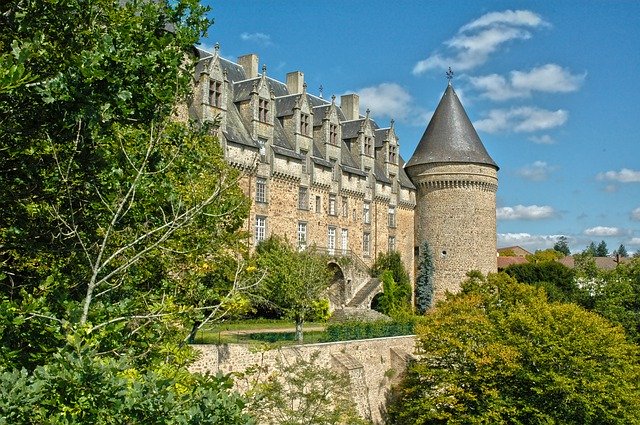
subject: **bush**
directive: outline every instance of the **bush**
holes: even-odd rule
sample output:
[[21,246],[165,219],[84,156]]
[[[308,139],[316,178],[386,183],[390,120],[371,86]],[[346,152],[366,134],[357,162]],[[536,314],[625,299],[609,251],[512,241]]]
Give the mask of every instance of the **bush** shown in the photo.
[[352,340],[388,337],[414,334],[416,321],[412,318],[405,321],[386,321],[382,320],[369,322],[359,321],[352,321],[330,324],[325,330],[325,335],[322,339],[323,342],[332,342]]

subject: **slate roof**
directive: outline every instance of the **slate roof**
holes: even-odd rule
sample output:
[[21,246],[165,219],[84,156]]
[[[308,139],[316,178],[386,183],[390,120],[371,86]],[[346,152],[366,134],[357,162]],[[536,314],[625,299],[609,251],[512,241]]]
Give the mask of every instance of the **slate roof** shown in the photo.
[[229,104],[227,111],[227,122],[226,128],[223,129],[223,133],[226,139],[231,142],[253,148],[259,148],[259,145],[251,138],[242,121],[239,112],[234,104]]
[[404,159],[399,155],[399,170],[398,177],[401,187],[407,188],[415,190],[416,189],[415,185],[414,185],[404,169],[405,163]]
[[452,86],[449,83],[413,155],[407,163],[407,167],[430,163],[471,163],[484,164],[499,168],[487,152]]
[[[244,101],[249,99],[254,83],[258,84],[261,77],[263,76],[258,76],[254,78],[234,82],[234,102]],[[285,84],[266,76],[266,80],[269,91],[273,91],[275,97],[280,97],[290,95]]]
[[354,120],[342,122],[342,139],[349,139],[357,137],[362,125],[364,121],[364,117],[363,119]]
[[374,131],[375,139],[375,149],[379,148],[383,146],[385,140],[388,140],[389,132],[390,132],[390,128],[386,128],[382,129],[377,129]]

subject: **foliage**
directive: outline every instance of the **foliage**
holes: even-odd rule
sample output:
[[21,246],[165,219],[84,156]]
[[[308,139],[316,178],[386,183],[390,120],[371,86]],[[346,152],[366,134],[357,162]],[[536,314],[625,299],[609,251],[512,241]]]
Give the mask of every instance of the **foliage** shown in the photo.
[[347,375],[317,365],[317,352],[308,360],[298,357],[288,363],[286,359],[279,358],[275,370],[265,381],[257,383],[249,393],[252,399],[248,409],[256,418],[260,424],[271,425],[321,425],[338,424],[353,425],[369,423],[358,416],[355,405],[351,396],[351,386]]
[[599,313],[614,323],[621,325],[625,330],[629,339],[640,346],[640,258],[634,258],[630,263],[620,265],[608,273],[603,274],[603,282],[595,289],[593,310]]
[[[381,312],[388,314],[405,312],[411,310],[411,304],[412,288],[408,273],[405,269],[400,253],[396,251],[385,253],[380,253],[373,265],[371,271],[372,276],[381,279],[384,287],[385,282],[384,275],[385,271],[391,272],[390,278],[387,278],[387,284],[393,293],[392,295],[386,297],[385,303],[388,307],[382,307]],[[388,291],[384,288],[384,292]]]
[[527,261],[531,263],[543,263],[548,262],[555,261],[563,257],[562,253],[553,249],[548,249],[544,250],[538,250],[533,254],[526,256]]
[[420,247],[420,258],[418,268],[418,275],[416,280],[415,295],[417,310],[419,314],[424,314],[427,310],[433,306],[434,300],[434,279],[433,275],[435,270],[433,260],[433,253],[427,241],[424,241]]
[[250,424],[254,422],[243,412],[245,401],[238,395],[230,391],[232,382],[224,376],[213,377],[194,374],[168,366],[154,370],[140,371],[126,358],[105,358],[90,350],[79,349],[72,351],[67,350],[54,354],[46,365],[36,367],[31,373],[24,369],[20,370],[5,371],[0,374],[0,424],[23,425],[76,423],[107,424],[143,423],[150,424]]
[[260,269],[267,270],[261,289],[261,304],[275,311],[278,316],[292,319],[296,324],[297,339],[301,342],[303,337],[302,326],[305,321],[328,317],[328,302],[324,299],[331,277],[327,264],[327,258],[314,251],[312,247],[300,251],[292,247],[287,241],[274,235],[260,243],[256,249],[256,263]]
[[500,251],[499,255],[502,257],[515,257],[516,255],[514,250],[510,248],[511,249],[505,249]]
[[[250,206],[237,184],[240,175],[225,163],[219,143],[208,125],[195,126],[184,119],[193,75],[193,46],[211,24],[197,0],[155,1],[84,0],[8,0],[0,5],[0,167],[0,202],[4,208],[0,221],[0,367],[8,374],[1,391],[9,391],[9,378],[21,376],[25,400],[40,400],[48,411],[63,415],[52,422],[74,422],[87,406],[114,410],[113,421],[120,421],[117,409],[142,409],[157,421],[164,406],[198,416],[198,400],[213,400],[218,391],[203,380],[203,394],[179,395],[181,381],[171,382],[190,359],[184,339],[190,328],[247,306],[242,289],[259,281],[244,266],[244,258],[235,254],[244,237],[241,227]],[[116,377],[125,369],[139,372],[139,377],[125,382]],[[153,375],[163,364],[176,370],[174,375]],[[131,385],[131,401],[139,397],[139,407],[127,407],[126,392]],[[92,347],[92,353],[74,354],[77,345]],[[89,394],[103,390],[108,391],[99,402]],[[160,399],[148,398],[148,405],[143,395],[157,390]],[[225,384],[218,389],[234,397]],[[42,387],[52,395],[40,399]],[[86,394],[78,384],[88,385]]]
[[325,330],[325,334],[322,338],[323,342],[331,342],[352,340],[378,338],[396,336],[411,335],[415,333],[416,316],[400,321],[395,320],[393,321],[384,320],[370,321],[351,321],[336,323],[330,323]]
[[504,272],[519,282],[537,286],[544,288],[550,301],[573,302],[582,303],[583,295],[575,280],[574,272],[566,266],[556,261],[546,261],[548,262],[517,264],[511,265],[505,268]]
[[586,254],[593,256],[597,256],[596,251],[597,253],[597,248],[595,242],[591,241],[587,248],[581,253]]
[[571,253],[568,245],[568,241],[566,236],[560,236],[556,242],[553,247],[553,250],[557,251],[561,253],[565,256],[567,256],[571,255]]
[[445,423],[538,424],[542,423],[585,424],[619,424],[638,423],[640,411],[637,401],[640,396],[640,368],[638,347],[627,342],[621,329],[598,315],[586,311],[574,304],[549,303],[542,289],[520,284],[505,274],[495,274],[484,277],[476,272],[463,285],[463,292],[451,296],[425,317],[426,323],[418,329],[418,360],[411,365],[388,410],[392,423],[412,424]]

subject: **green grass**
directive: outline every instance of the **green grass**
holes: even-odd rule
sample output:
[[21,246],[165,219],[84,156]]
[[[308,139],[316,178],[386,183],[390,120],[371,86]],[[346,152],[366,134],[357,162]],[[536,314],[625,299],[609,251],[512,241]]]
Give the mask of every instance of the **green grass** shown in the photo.
[[[195,343],[204,344],[245,343],[251,345],[273,344],[284,345],[290,345],[295,344],[294,324],[292,321],[256,319],[244,321],[217,323],[200,330],[196,336]],[[327,323],[312,322],[304,324],[303,328],[304,336],[304,343],[312,343],[320,341],[324,331],[317,330],[320,326],[323,330]]]

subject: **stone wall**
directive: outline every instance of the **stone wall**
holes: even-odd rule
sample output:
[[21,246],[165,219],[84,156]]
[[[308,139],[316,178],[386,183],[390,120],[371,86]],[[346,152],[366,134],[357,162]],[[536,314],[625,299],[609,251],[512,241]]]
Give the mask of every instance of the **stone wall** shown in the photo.
[[[279,358],[286,361],[299,356],[308,360],[313,353],[318,352],[316,363],[321,366],[344,372],[350,377],[351,390],[360,415],[371,420],[376,424],[382,423],[382,414],[389,389],[398,382],[407,362],[413,355],[415,348],[415,338],[411,336],[394,337],[320,344],[312,344],[286,347],[265,351],[256,351],[248,346],[239,344],[215,345],[193,345],[195,349],[200,352],[200,357],[190,368],[191,372],[210,373],[220,373],[243,372],[253,366],[258,365],[266,369],[264,377],[272,371]],[[238,390],[242,391],[246,389],[246,383],[237,382]]]

